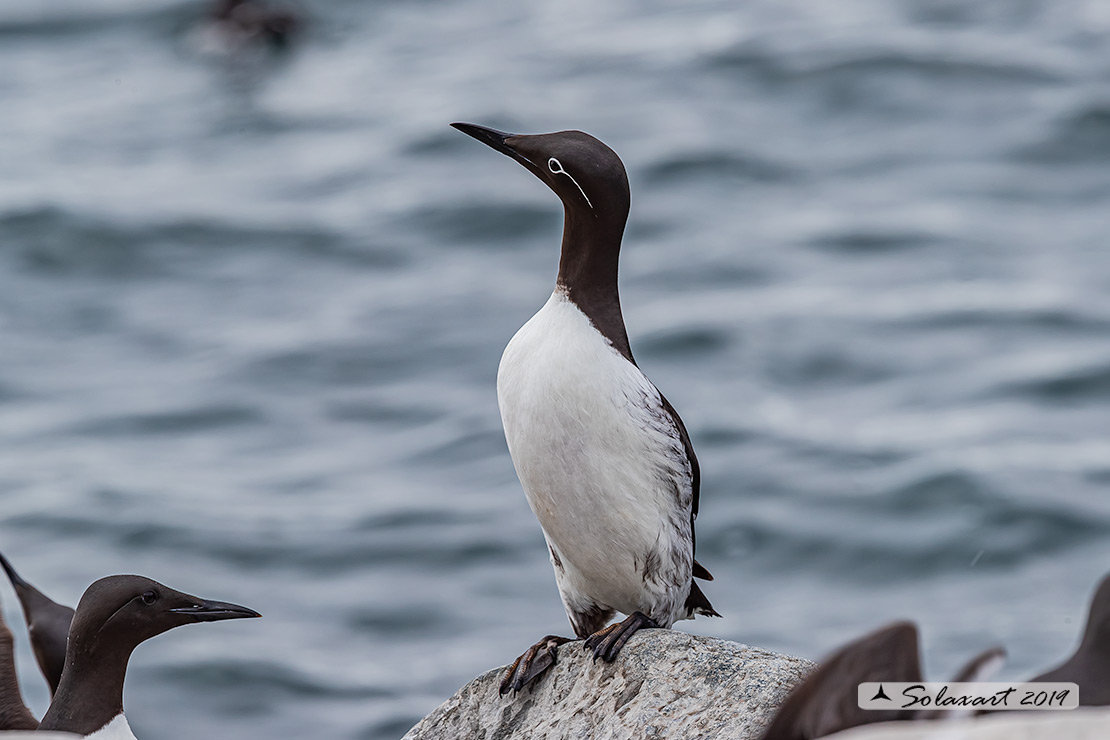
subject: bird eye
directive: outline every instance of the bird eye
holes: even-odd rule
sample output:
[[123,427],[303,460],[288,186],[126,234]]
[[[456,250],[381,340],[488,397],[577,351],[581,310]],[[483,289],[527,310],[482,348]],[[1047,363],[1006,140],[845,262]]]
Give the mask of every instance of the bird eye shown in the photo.
[[158,594],[154,591],[147,591],[142,594],[141,598],[144,603],[148,605],[152,604],[158,599]]
[[556,158],[552,157],[547,162],[549,170],[552,174],[561,174],[565,175],[572,181],[582,194],[587,204],[592,210],[593,206],[583,188],[573,176],[563,168],[560,162]]

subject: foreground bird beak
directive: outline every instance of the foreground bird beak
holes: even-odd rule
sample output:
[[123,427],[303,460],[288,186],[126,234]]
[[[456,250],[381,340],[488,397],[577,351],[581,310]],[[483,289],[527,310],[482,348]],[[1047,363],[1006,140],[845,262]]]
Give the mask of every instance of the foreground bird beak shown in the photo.
[[226,602],[210,601],[203,601],[193,606],[170,609],[172,613],[184,615],[191,617],[196,621],[204,622],[243,618],[253,618],[262,617],[260,613],[246,607]]
[[516,136],[514,134],[498,131],[494,129],[473,124],[456,122],[449,125],[460,131],[482,142],[494,149],[514,158],[519,158],[517,152],[506,143],[506,139]]

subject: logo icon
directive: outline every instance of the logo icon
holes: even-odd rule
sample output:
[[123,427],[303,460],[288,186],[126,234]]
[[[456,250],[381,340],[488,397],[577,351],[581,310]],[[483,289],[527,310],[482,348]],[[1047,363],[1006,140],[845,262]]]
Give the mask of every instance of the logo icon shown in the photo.
[[871,699],[871,701],[882,699],[888,701],[893,701],[885,692],[882,684],[880,683],[877,693]]

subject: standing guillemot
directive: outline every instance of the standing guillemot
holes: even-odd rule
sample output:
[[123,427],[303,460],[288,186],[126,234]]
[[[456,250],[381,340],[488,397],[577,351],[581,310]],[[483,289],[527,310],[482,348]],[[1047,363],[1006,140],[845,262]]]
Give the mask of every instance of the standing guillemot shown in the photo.
[[1092,599],[1086,626],[1079,645],[1071,657],[1055,668],[1032,679],[1033,682],[1075,682],[1079,688],[1079,703],[1084,706],[1110,706],[1110,574],[1100,582]]
[[[631,635],[643,627],[670,628],[675,621],[701,615],[719,616],[692,578],[713,579],[694,559],[694,521],[697,515],[700,477],[698,462],[680,416],[640,370],[632,355],[620,307],[617,280],[619,251],[630,204],[627,176],[621,158],[600,140],[576,130],[537,135],[514,135],[471,124],[455,123],[451,126],[518,161],[559,196],[564,206],[564,228],[557,282],[549,301],[514,335],[502,355],[497,378],[498,401],[510,454],[529,503],[543,528],[562,601],[574,631],[597,658],[612,662]],[[555,649],[570,638],[549,635],[535,644],[512,665],[502,681],[501,693],[522,689],[555,662]],[[624,621],[605,626],[617,611],[628,615]]]
[[[943,710],[864,710],[858,707],[857,686],[865,682],[923,682],[918,629],[912,622],[899,621],[881,628],[845,645],[826,658],[794,688],[779,708],[760,740],[815,740],[850,728],[873,723],[917,719],[937,719],[954,713]],[[969,682],[983,679],[998,667],[1005,655],[1004,649],[997,647],[981,652],[957,672],[952,682]]]
[[65,663],[66,644],[70,626],[74,613],[72,608],[56,603],[22,578],[1,553],[0,565],[6,573],[20,602],[29,632],[33,653],[42,673],[48,684],[52,695],[56,692]]
[[40,730],[69,732],[101,740],[134,740],[123,711],[123,688],[127,665],[131,654],[140,643],[170,629],[186,624],[262,616],[251,609],[230,603],[204,600],[172,589],[148,578],[132,575],[109,576],[94,582],[85,592],[78,605],[70,631],[65,666],[60,683],[48,710],[39,725]]
[[35,730],[39,724],[23,701],[15,666],[13,637],[1,613],[0,616],[0,730]]

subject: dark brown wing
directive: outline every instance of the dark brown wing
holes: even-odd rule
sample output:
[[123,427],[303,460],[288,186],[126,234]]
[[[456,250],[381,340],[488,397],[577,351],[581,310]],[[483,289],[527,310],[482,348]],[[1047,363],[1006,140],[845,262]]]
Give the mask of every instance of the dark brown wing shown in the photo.
[[[665,413],[669,416],[678,432],[678,436],[691,467],[691,482],[692,494],[691,517],[691,532],[692,544],[696,553],[696,539],[694,531],[694,525],[699,511],[700,493],[700,466],[690,440],[689,435],[681,418],[666,397],[660,391],[659,395]],[[706,580],[713,580],[713,575],[706,569],[695,561],[694,566],[694,576]]]
[[[700,494],[700,466],[684,424],[677,412],[661,392],[659,394],[663,409],[674,425],[691,469],[691,483],[692,495],[690,529],[692,556],[696,551],[695,522],[698,514]],[[696,583],[692,582],[690,593],[685,603],[685,607],[690,614],[699,614],[707,616],[720,616]],[[703,566],[694,559],[692,571],[692,577],[712,581],[714,576]]]
[[691,522],[695,520],[699,511],[700,488],[700,469],[698,461],[690,440],[689,435],[681,418],[666,397],[660,391],[659,395],[664,410],[669,416],[677,429],[679,438],[691,466],[692,484],[692,499]]

